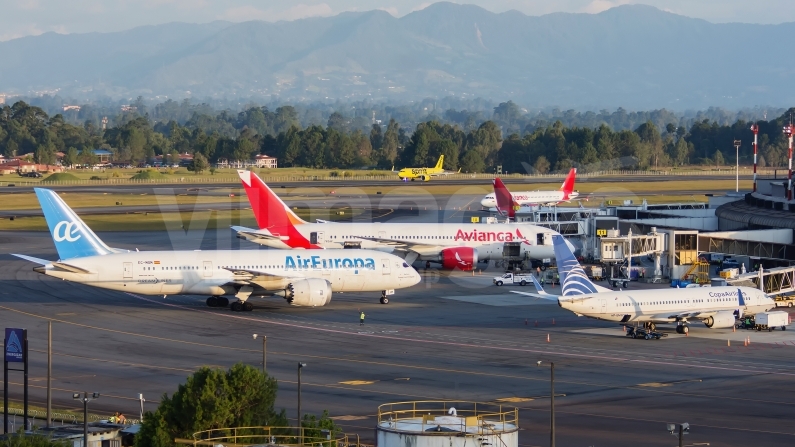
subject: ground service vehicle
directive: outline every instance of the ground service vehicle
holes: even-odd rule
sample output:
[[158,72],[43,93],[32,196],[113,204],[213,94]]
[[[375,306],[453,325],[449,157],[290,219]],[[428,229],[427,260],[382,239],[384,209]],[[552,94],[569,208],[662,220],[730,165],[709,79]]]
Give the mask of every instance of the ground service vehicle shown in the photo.
[[787,312],[779,311],[773,311],[771,312],[763,312],[755,314],[755,329],[758,331],[766,330],[771,331],[778,327],[782,330],[786,330],[786,327],[789,323],[789,315]]
[[532,282],[532,274],[529,275],[509,273],[504,273],[504,275],[493,278],[493,283],[498,286],[502,286],[504,283],[513,284],[518,284],[524,286]]
[[660,339],[667,336],[669,334],[643,327],[626,327],[626,336],[630,337],[634,339],[647,339],[645,340],[654,339]]

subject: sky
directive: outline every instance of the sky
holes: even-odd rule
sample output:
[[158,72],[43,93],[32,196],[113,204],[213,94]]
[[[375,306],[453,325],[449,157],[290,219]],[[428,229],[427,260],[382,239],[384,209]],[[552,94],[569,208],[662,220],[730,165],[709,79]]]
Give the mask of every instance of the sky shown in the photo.
[[[219,20],[238,22],[253,20],[275,21],[334,15],[346,11],[361,11],[375,9],[383,9],[398,17],[428,6],[433,1],[425,0],[68,0],[0,0],[0,41],[53,31],[60,33],[108,32],[125,30],[139,26],[176,22],[203,23]],[[795,21],[795,6],[791,0],[757,0],[753,3],[746,0],[467,0],[456,2],[475,4],[494,12],[517,10],[528,15],[540,15],[557,12],[597,13],[622,4],[645,4],[686,16],[704,19],[716,23],[735,22],[771,24]]]

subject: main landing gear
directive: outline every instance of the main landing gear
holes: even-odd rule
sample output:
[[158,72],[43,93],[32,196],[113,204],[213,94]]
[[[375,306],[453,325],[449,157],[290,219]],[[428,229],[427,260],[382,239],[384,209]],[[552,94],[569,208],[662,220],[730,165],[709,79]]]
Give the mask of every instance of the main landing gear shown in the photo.
[[207,306],[212,307],[225,307],[229,305],[229,301],[227,298],[219,296],[212,296],[208,298],[207,298],[206,302]]
[[676,333],[681,334],[688,334],[689,332],[689,327],[685,324],[678,324],[676,327]]
[[245,301],[236,301],[231,304],[231,310],[234,311],[238,312],[245,311],[252,311],[253,309],[253,304],[249,302]]

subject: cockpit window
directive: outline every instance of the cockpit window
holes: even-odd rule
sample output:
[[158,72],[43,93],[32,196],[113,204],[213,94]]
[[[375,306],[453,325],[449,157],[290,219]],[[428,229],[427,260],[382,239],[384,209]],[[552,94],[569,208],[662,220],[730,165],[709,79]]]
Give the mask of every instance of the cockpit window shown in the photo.
[[408,268],[410,266],[405,262],[404,261],[403,266],[404,268]]

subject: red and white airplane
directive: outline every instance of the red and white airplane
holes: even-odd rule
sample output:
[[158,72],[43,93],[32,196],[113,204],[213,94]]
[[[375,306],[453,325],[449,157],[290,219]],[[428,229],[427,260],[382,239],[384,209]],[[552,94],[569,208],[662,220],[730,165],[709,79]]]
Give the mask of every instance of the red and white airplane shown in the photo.
[[580,194],[574,188],[576,173],[576,168],[572,168],[563,183],[560,189],[556,191],[533,191],[517,192],[511,193],[499,178],[495,178],[494,183],[495,193],[487,194],[481,201],[481,205],[488,208],[497,208],[502,214],[505,211],[499,209],[496,195],[498,190],[503,190],[510,195],[512,203],[516,206],[526,206],[541,205],[550,206],[576,199]]
[[502,260],[505,244],[520,245],[520,255],[539,260],[553,257],[552,236],[559,233],[547,228],[524,224],[500,224],[424,223],[420,225],[405,223],[337,223],[329,222],[309,223],[299,217],[255,174],[249,171],[239,170],[239,174],[259,227],[255,229],[233,226],[239,238],[278,249],[338,248],[355,247],[372,249],[395,254],[402,257],[410,264],[419,259],[440,264],[445,269],[469,271],[475,268],[477,261]]

